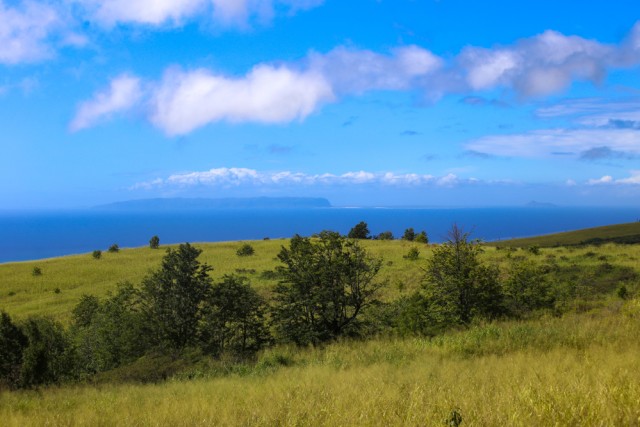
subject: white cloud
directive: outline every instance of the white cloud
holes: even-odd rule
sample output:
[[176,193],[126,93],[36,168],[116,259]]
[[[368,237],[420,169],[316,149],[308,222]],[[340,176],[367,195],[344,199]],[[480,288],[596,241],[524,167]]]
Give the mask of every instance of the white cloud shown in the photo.
[[465,48],[458,57],[459,71],[464,77],[470,90],[484,90],[502,87],[511,89],[521,96],[526,97],[544,96],[564,90],[575,80],[598,81],[605,76],[607,68],[618,64],[615,58],[618,47],[601,43],[576,36],[568,36],[549,30],[539,35],[518,41],[510,46],[489,49],[474,47]]
[[311,53],[308,59],[310,68],[325,76],[329,80],[336,91],[340,93],[360,93],[372,90],[406,90],[420,86],[420,81],[440,68],[443,63],[441,59],[430,52],[417,46],[407,46],[393,50],[391,55],[384,55],[367,50],[350,49],[345,47],[339,47],[326,54]]
[[464,146],[468,150],[497,156],[516,157],[549,157],[560,154],[569,154],[578,156],[582,152],[602,147],[606,147],[613,151],[634,154],[640,154],[640,132],[629,129],[549,129],[545,130],[537,130],[522,134],[500,135],[487,136],[472,141]]
[[48,58],[54,55],[54,51],[49,39],[51,35],[59,30],[63,23],[56,10],[49,5],[29,1],[25,2],[19,7],[9,7],[0,0],[0,63],[9,64],[16,64],[26,62],[33,62]]
[[306,9],[320,5],[322,0],[132,0],[73,0],[83,6],[91,17],[106,26],[113,26],[119,24],[139,24],[157,26],[167,24],[177,26],[196,18],[208,17],[217,24],[225,26],[244,27],[255,17],[260,21],[266,21],[272,18],[278,8],[284,7],[292,13],[298,10]]
[[597,179],[590,179],[587,181],[587,185],[640,185],[640,170],[630,170],[630,176],[626,178],[616,179],[609,175],[607,175]]
[[372,185],[395,186],[413,186],[428,185],[451,186],[466,183],[475,182],[475,180],[463,180],[452,174],[439,178],[426,174],[381,172],[356,171],[339,174],[326,173],[320,174],[310,174],[289,171],[263,172],[252,169],[242,168],[215,168],[208,171],[173,174],[164,179],[160,178],[136,184],[131,188],[149,190],[157,188],[187,188],[200,186],[215,187],[235,187],[243,185],[264,186],[301,185],[305,186],[328,185]]
[[142,96],[142,92],[140,80],[136,77],[124,74],[117,77],[112,80],[108,89],[104,91],[96,93],[92,99],[81,104],[78,109],[75,116],[70,125],[71,131],[77,131],[91,126],[111,116],[116,113],[125,111],[136,105]]
[[170,135],[185,134],[208,123],[220,121],[238,122],[281,123],[304,118],[313,112],[322,104],[333,100],[334,96],[329,84],[321,75],[312,72],[296,71],[283,66],[259,65],[242,78],[232,78],[215,74],[203,69],[186,72],[178,70],[169,70],[155,89],[151,104],[152,112],[151,121]]
[[[378,90],[406,90],[418,91],[435,99],[447,93],[471,93],[503,87],[523,97],[548,95],[563,90],[575,80],[599,81],[607,69],[632,64],[637,49],[636,63],[640,62],[640,48],[636,49],[636,35],[619,45],[608,45],[574,36],[566,36],[553,31],[547,31],[539,35],[518,41],[511,46],[490,48],[467,47],[450,63],[417,45],[394,48],[387,54],[344,47],[338,47],[325,54],[314,52],[296,63],[280,64],[259,64],[243,76],[229,76],[205,69],[190,70],[168,69],[160,82],[148,84],[154,89],[149,93],[150,121],[169,135],[185,134],[213,122],[225,121],[232,122],[283,123],[304,119],[325,104],[334,101],[339,97]],[[582,151],[597,146],[607,146],[617,150],[619,145],[627,145],[631,135],[625,132],[596,134],[594,130],[586,131],[549,130],[531,134],[510,136],[511,144],[501,136],[485,138],[471,143],[468,148],[488,154],[537,156],[550,154],[556,146],[571,146]],[[584,110],[598,111],[597,100],[583,100],[572,105],[554,106],[538,110],[540,117],[556,117]],[[272,7],[274,1],[228,3],[229,13],[234,16],[246,8],[257,8],[259,3]],[[613,122],[612,127],[624,128],[625,122]],[[631,33],[640,33],[640,23]],[[595,137],[603,137],[601,141],[589,141]],[[577,139],[575,144],[570,144],[569,137]],[[594,116],[592,122],[605,120]],[[319,3],[312,1],[302,4],[315,5]],[[624,61],[620,59],[624,50]]]

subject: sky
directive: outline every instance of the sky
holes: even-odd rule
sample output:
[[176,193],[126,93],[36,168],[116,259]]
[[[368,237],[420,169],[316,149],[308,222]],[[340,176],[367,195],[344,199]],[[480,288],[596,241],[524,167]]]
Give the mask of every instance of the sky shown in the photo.
[[0,0],[0,209],[58,209],[81,208],[124,200],[163,197],[218,197],[297,196],[324,197],[339,206],[518,206],[534,201],[570,206],[640,206],[640,1],[537,0],[533,1],[403,0]]

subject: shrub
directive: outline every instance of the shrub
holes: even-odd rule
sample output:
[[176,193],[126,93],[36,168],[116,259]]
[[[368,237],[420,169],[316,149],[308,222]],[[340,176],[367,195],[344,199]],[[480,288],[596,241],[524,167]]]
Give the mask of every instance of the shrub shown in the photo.
[[250,244],[246,243],[245,243],[236,251],[236,255],[239,256],[251,256],[255,254],[255,250],[254,249]]
[[40,267],[36,266],[34,268],[33,266],[32,275],[35,277],[37,277],[42,275],[42,271]]
[[415,246],[410,248],[408,252],[402,257],[408,260],[413,261],[418,260],[420,253],[419,249]]
[[116,253],[120,251],[119,245],[114,243],[108,248],[108,252],[111,253]]
[[92,257],[97,260],[101,258],[102,254],[102,251],[100,250],[94,250],[92,254]]

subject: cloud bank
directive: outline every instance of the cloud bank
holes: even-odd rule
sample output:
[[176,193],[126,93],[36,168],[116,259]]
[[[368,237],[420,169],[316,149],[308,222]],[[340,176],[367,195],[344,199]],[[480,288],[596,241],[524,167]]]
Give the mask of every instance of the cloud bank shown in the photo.
[[309,174],[300,172],[284,171],[268,172],[245,168],[215,168],[207,171],[188,172],[171,175],[166,178],[160,178],[150,181],[138,183],[131,187],[132,190],[168,189],[166,188],[181,189],[196,187],[217,187],[224,188],[242,186],[348,186],[372,185],[395,186],[408,186],[412,187],[428,185],[446,187],[464,184],[472,184],[479,181],[475,179],[462,179],[453,174],[439,177],[428,174],[407,173],[354,171],[341,174],[326,173],[320,174]]

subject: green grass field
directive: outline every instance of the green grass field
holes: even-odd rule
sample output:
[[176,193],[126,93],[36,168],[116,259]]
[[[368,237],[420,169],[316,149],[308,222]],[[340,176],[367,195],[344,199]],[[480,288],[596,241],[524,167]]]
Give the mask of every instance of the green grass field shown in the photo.
[[[124,249],[117,253],[103,252],[101,259],[95,261],[90,253],[36,261],[0,264],[0,307],[17,318],[38,314],[50,315],[59,320],[67,321],[71,310],[83,294],[102,296],[115,289],[119,282],[129,281],[137,285],[150,270],[158,268],[168,245],[155,250],[147,248]],[[277,281],[261,277],[262,272],[274,270],[279,263],[276,257],[282,246],[288,244],[288,240],[250,241],[255,250],[255,256],[237,257],[236,252],[243,242],[197,243],[193,245],[203,250],[200,260],[213,266],[212,278],[234,273],[244,275],[251,279],[252,285],[265,294]],[[385,297],[394,298],[401,290],[414,289],[422,276],[421,266],[429,252],[429,246],[396,240],[392,241],[365,241],[361,243],[375,256],[383,257],[385,263],[380,278],[390,282]],[[421,252],[420,259],[416,261],[408,261],[402,257],[413,246],[419,247]],[[34,267],[40,267],[42,276],[32,275]]]
[[[511,261],[526,259],[555,266],[555,279],[571,286],[580,295],[562,317],[547,315],[529,320],[480,324],[430,339],[382,337],[368,341],[344,341],[317,348],[272,347],[259,354],[256,362],[233,366],[224,361],[200,362],[160,384],[77,384],[30,391],[0,391],[0,424],[8,426],[53,425],[97,425],[183,426],[200,425],[336,426],[353,425],[443,425],[454,410],[462,416],[462,426],[603,426],[640,426],[640,301],[639,297],[640,245],[615,245],[544,248],[537,255],[526,249],[510,249],[487,247],[482,259],[505,269]],[[81,294],[105,295],[123,280],[138,284],[147,272],[158,267],[165,250],[129,249],[94,260],[90,254],[0,265],[0,307],[19,320],[30,315],[50,315],[66,323]],[[203,250],[201,260],[213,266],[213,279],[235,272],[246,275],[260,292],[267,294],[276,281],[261,276],[279,265],[276,255],[287,240],[254,241],[255,256],[237,257],[236,252],[243,242],[194,244]],[[369,252],[384,259],[380,280],[388,281],[382,299],[392,300],[418,289],[431,247],[400,241],[363,241]],[[629,286],[632,297],[624,301],[614,294],[621,282]],[[417,262],[402,258],[413,245],[422,251]],[[42,276],[32,276],[35,266],[42,268]],[[582,237],[592,238],[595,234],[583,231]]]
[[488,243],[490,245],[506,247],[519,247],[536,246],[543,247],[566,246],[580,245],[602,243],[640,243],[640,221],[638,222],[605,226],[540,236],[533,237],[492,242]]

